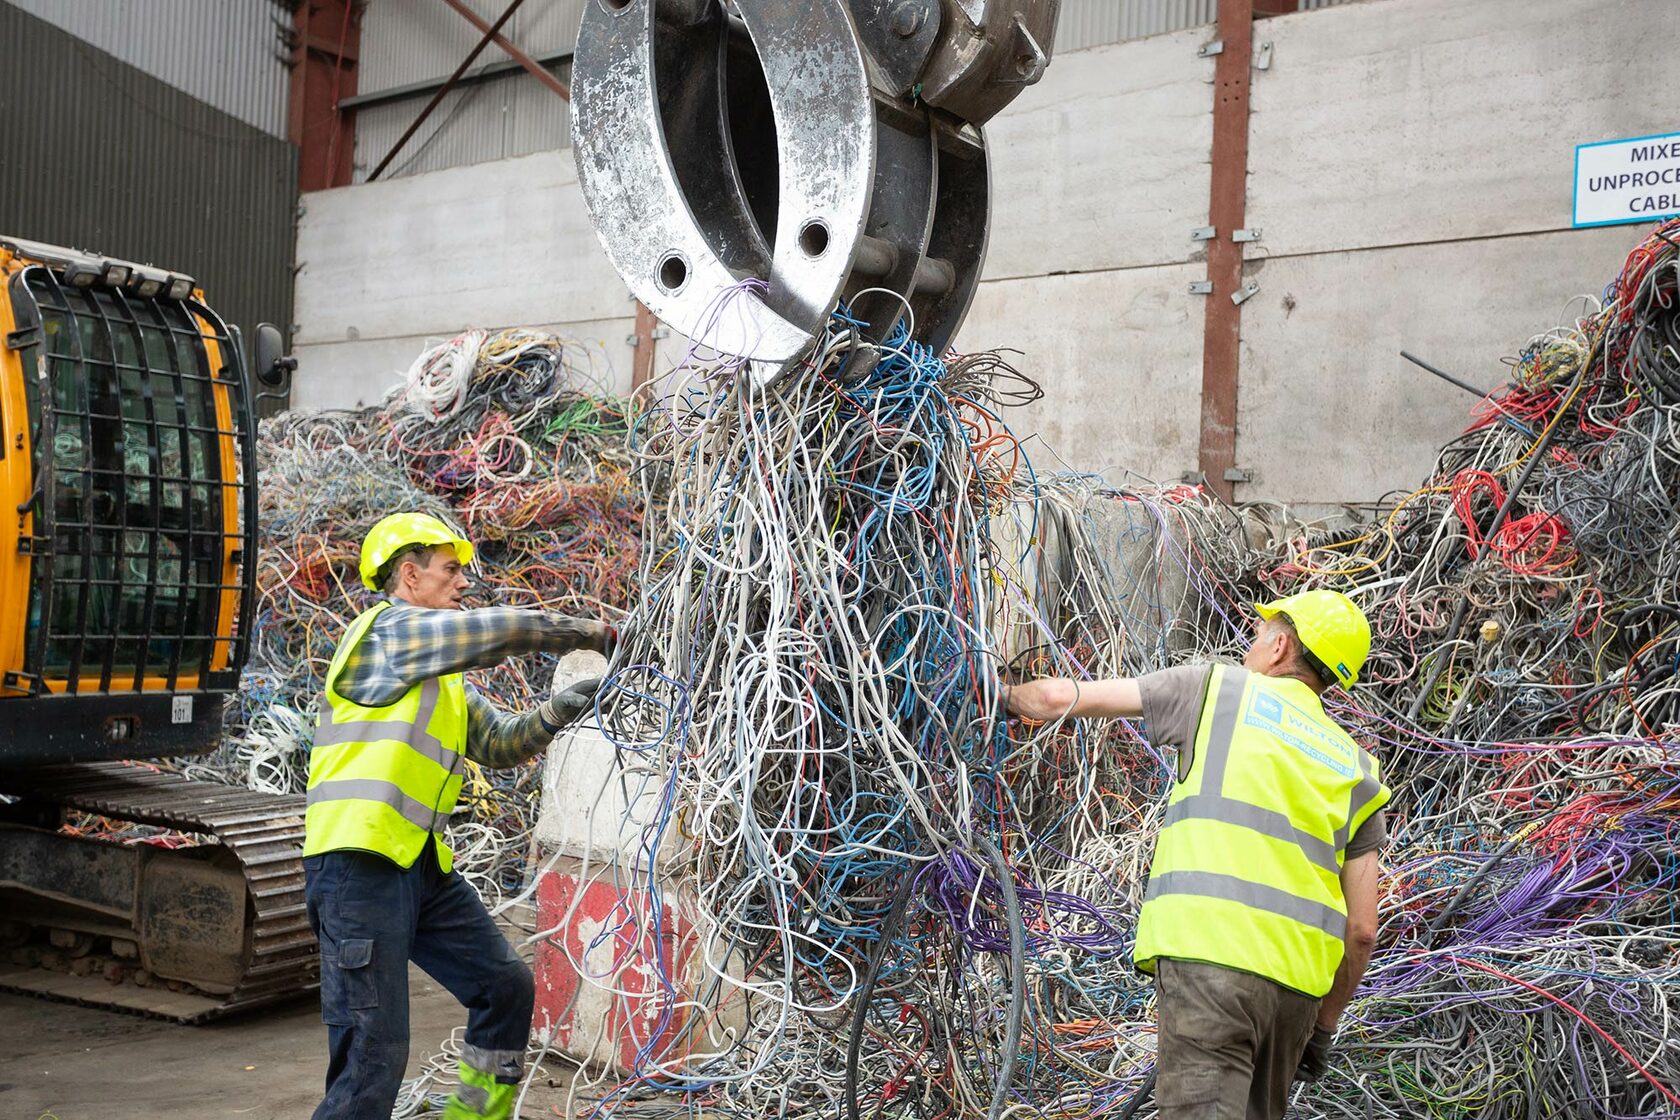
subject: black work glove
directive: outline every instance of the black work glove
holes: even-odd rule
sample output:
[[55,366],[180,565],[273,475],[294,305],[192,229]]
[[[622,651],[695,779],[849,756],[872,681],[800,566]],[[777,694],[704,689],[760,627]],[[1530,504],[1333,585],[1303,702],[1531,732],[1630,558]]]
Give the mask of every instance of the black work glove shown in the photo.
[[601,678],[590,678],[574,682],[561,692],[555,694],[547,701],[549,722],[559,727],[565,727],[583,714],[592,711],[595,695],[602,683]]
[[1296,1081],[1313,1082],[1319,1080],[1327,1073],[1335,1036],[1334,1030],[1315,1025],[1311,1036],[1299,1061],[1295,1076]]

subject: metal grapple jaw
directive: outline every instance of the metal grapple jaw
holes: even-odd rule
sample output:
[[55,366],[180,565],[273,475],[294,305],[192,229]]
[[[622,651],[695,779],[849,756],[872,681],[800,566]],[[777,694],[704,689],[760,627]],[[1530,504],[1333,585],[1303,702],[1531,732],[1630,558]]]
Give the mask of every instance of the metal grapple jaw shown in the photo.
[[919,341],[941,350],[956,333],[976,289],[986,248],[990,205],[987,153],[981,125],[1045,71],[1061,0],[588,0],[573,61],[573,140],[581,186],[605,252],[632,292],[660,318],[705,348],[746,361],[751,379],[762,385],[802,365],[842,299],[869,339],[879,344],[903,321]]

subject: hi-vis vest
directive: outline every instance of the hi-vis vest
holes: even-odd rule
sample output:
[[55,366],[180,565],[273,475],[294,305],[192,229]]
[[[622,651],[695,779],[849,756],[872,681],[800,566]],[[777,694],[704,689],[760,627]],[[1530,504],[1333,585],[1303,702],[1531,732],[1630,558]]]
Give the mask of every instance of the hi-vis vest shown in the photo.
[[385,856],[404,868],[414,865],[429,835],[435,837],[441,869],[447,874],[452,868],[452,853],[441,835],[461,789],[467,727],[467,705],[460,673],[422,681],[388,706],[366,708],[338,694],[336,684],[350,653],[390,602],[383,602],[358,616],[349,627],[330,664],[311,754],[307,792],[305,856],[341,849],[359,849]]
[[1139,920],[1134,958],[1139,968],[1152,973],[1158,956],[1194,960],[1254,973],[1315,998],[1328,993],[1343,955],[1347,910],[1338,878],[1350,836],[1390,798],[1372,758],[1324,713],[1318,697],[1303,683],[1219,665],[1210,675],[1189,772],[1170,795]]

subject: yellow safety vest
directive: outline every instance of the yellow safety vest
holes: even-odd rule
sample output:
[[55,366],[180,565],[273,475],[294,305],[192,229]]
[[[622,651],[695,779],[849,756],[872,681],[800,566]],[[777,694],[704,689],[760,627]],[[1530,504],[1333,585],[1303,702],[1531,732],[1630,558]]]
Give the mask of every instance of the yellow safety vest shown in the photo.
[[1343,955],[1347,912],[1339,877],[1349,837],[1390,798],[1374,759],[1325,714],[1317,696],[1305,683],[1220,665],[1212,671],[1199,723],[1190,771],[1171,791],[1138,926],[1134,959],[1140,969],[1152,973],[1158,956],[1194,960],[1251,972],[1315,998],[1328,993]]
[[406,869],[414,864],[430,835],[435,838],[441,869],[447,874],[452,868],[452,853],[442,835],[461,789],[467,727],[467,706],[461,673],[432,678],[417,684],[388,706],[371,707],[358,704],[337,693],[336,684],[349,655],[380,613],[392,605],[384,601],[358,616],[349,627],[330,664],[311,754],[307,792],[305,856],[353,848],[383,855]]

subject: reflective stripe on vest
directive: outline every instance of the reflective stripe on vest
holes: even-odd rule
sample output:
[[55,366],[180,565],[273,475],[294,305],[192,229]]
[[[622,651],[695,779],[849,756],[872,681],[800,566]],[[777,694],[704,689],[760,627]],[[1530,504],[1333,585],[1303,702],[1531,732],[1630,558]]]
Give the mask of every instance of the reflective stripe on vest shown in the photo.
[[434,836],[441,868],[452,870],[452,854],[442,835],[461,788],[467,719],[464,687],[460,673],[422,681],[390,704],[377,707],[360,705],[339,694],[335,686],[349,656],[390,602],[378,604],[352,621],[329,668],[311,755],[307,795],[305,856],[341,849],[365,850],[385,856],[403,867],[411,866]]
[[1189,771],[1172,789],[1139,922],[1134,959],[1147,972],[1161,956],[1203,961],[1257,974],[1316,998],[1328,991],[1344,952],[1347,911],[1338,880],[1349,838],[1389,797],[1373,759],[1324,713],[1316,694],[1300,681],[1251,674],[1239,668],[1220,666],[1212,670]]

